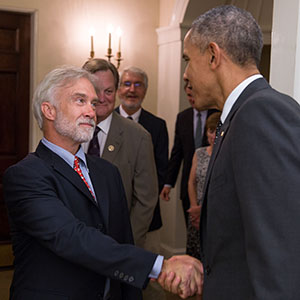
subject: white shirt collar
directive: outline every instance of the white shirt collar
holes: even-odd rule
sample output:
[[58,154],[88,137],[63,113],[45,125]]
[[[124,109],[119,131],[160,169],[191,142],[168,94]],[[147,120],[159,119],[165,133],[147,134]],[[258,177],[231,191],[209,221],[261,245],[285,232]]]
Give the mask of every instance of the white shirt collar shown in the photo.
[[[51,142],[44,137],[42,139],[42,143],[48,148],[59,156],[68,164],[73,168],[75,156],[73,154],[59,146]],[[76,154],[75,155],[79,157],[84,164],[86,166],[87,166],[86,159],[84,152],[81,146],[80,146]]]
[[97,125],[102,131],[104,133],[107,135],[109,131],[112,119],[112,112],[106,119],[98,123]]
[[222,113],[220,118],[222,123],[224,124],[225,121],[233,106],[242,92],[246,89],[247,86],[255,80],[263,77],[261,74],[257,74],[249,77],[240,83],[230,94],[226,100],[224,105]]
[[[135,122],[138,122],[139,120],[139,118],[141,114],[141,107],[138,111],[131,115],[130,116]],[[119,107],[120,115],[126,118],[129,116],[123,108],[122,105],[122,103]]]

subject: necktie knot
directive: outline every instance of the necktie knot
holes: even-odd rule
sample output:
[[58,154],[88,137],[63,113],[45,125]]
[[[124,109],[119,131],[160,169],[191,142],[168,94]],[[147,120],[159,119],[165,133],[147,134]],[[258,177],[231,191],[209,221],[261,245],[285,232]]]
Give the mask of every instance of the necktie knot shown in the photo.
[[74,159],[74,167],[75,171],[76,169],[80,168],[79,165],[79,160],[78,156],[75,156]]
[[91,155],[99,157],[100,155],[100,147],[98,139],[98,134],[101,129],[97,126],[96,125],[95,130],[93,136],[93,137],[90,142],[87,153]]
[[75,156],[74,159],[74,169],[78,174],[83,181],[93,197],[95,199],[94,193],[93,192],[88,183],[83,175],[82,171],[80,167],[79,160],[78,156]]
[[96,125],[94,132],[93,137],[97,136],[99,132],[101,129],[97,126]]

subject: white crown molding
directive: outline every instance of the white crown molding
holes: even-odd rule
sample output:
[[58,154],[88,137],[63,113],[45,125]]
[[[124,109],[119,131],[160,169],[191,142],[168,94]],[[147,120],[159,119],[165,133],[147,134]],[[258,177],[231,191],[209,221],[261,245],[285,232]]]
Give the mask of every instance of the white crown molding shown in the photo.
[[170,23],[170,26],[177,25],[183,22],[183,21],[186,11],[189,1],[190,0],[176,0],[173,11]]
[[179,25],[171,25],[173,26],[161,27],[156,29],[156,30],[158,37],[158,45],[162,45],[164,44],[176,42],[180,42],[181,40],[181,29]]

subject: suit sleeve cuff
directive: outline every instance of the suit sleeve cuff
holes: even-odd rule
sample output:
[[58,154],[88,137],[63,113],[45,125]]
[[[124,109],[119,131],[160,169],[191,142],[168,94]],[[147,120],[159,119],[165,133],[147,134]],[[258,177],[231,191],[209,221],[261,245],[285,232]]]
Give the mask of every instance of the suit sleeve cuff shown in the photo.
[[152,269],[148,277],[150,278],[154,278],[157,279],[161,271],[163,262],[164,261],[164,257],[160,255],[158,255],[155,261]]

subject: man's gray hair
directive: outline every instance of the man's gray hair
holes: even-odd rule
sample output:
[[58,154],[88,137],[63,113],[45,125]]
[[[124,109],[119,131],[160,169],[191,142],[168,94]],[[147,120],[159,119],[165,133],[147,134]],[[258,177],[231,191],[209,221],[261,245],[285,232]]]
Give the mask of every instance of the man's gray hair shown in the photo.
[[224,5],[212,9],[201,15],[193,22],[191,30],[191,43],[199,47],[201,52],[204,52],[207,48],[210,42],[214,42],[227,53],[233,62],[241,66],[244,66],[250,63],[255,63],[257,67],[259,66],[263,44],[262,32],[254,17],[248,12],[232,5]]
[[57,105],[56,93],[58,88],[64,87],[71,83],[75,82],[81,78],[85,78],[89,80],[93,85],[95,87],[93,75],[84,69],[72,66],[62,66],[53,70],[46,75],[44,79],[40,82],[35,91],[33,97],[32,106],[33,104],[33,112],[38,124],[41,130],[43,127],[43,114],[41,110],[41,104],[44,102],[48,102],[55,106]]
[[124,74],[129,72],[132,73],[137,74],[143,77],[143,79],[144,85],[147,90],[148,86],[148,77],[146,73],[146,72],[141,69],[137,67],[131,66],[124,68],[122,72],[121,71],[120,80],[120,84],[121,84],[123,77]]

